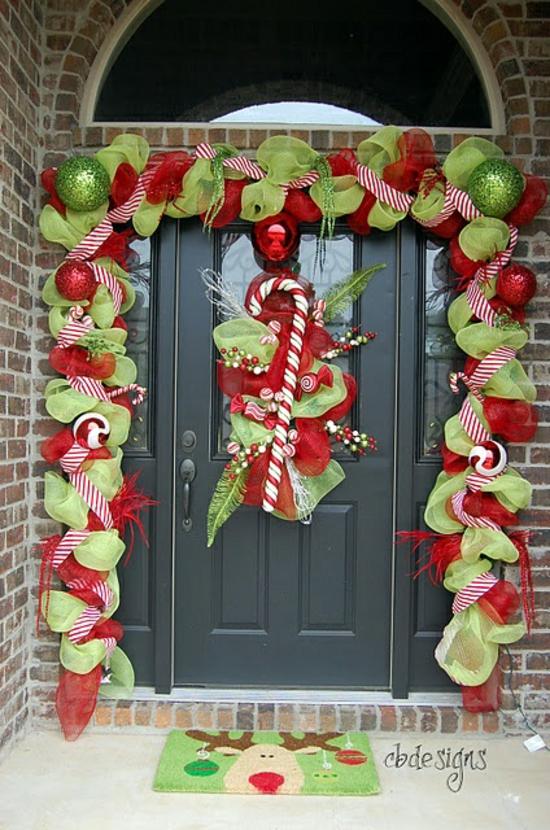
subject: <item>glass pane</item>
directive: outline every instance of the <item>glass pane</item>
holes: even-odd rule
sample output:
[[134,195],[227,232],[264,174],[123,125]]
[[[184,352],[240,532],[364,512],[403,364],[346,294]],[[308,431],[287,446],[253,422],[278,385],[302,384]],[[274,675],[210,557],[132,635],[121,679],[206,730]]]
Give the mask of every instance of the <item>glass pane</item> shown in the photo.
[[129,265],[130,281],[136,293],[135,303],[124,318],[128,328],[128,335],[126,343],[127,353],[137,365],[137,383],[148,388],[148,395],[132,419],[127,448],[136,451],[148,451],[151,444],[149,412],[150,414],[152,388],[151,377],[151,360],[150,345],[152,341],[151,330],[152,326],[151,267],[151,243],[149,239],[136,239],[130,245],[133,255]]
[[[325,241],[325,257],[322,269],[319,261],[318,236],[312,232],[302,234],[298,251],[291,264],[305,278],[314,283],[317,297],[322,297],[332,285],[350,274],[354,268],[354,238],[351,232],[337,229],[332,239]],[[240,302],[244,302],[247,288],[253,278],[263,270],[258,262],[247,231],[234,231],[228,230],[219,232],[220,270],[224,283]],[[229,413],[229,401],[217,391],[218,429],[218,453],[224,453],[231,429]],[[354,304],[326,327],[333,337],[343,336],[345,332],[358,318],[358,311]],[[356,350],[332,361],[344,371],[356,374],[357,368]],[[214,320],[214,326],[223,320],[219,318]]]
[[424,456],[438,456],[443,438],[444,421],[457,412],[460,399],[451,392],[448,380],[449,372],[460,369],[465,357],[455,343],[454,336],[447,324],[447,309],[454,296],[451,287],[454,277],[449,267],[446,247],[441,246],[434,242],[427,241],[425,251],[425,269],[424,304],[425,322],[424,353],[424,384],[422,450]]

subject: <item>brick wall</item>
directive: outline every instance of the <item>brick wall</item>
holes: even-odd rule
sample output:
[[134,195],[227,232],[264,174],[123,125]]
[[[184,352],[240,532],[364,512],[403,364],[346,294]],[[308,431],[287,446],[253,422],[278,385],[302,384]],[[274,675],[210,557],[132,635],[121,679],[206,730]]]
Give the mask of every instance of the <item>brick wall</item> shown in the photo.
[[[512,458],[535,486],[533,507],[525,517],[526,524],[535,528],[533,543],[534,571],[538,609],[535,631],[513,649],[517,691],[536,725],[550,729],[550,651],[549,588],[550,492],[548,487],[550,450],[550,395],[550,328],[546,322],[550,296],[545,275],[550,256],[548,235],[550,211],[523,233],[517,256],[533,263],[540,274],[540,291],[530,311],[531,342],[523,357],[539,390],[541,426],[532,446],[511,448]],[[549,4],[545,2],[466,0],[456,5],[479,36],[492,63],[505,99],[506,134],[493,137],[526,170],[550,177],[550,75]],[[79,103],[91,65],[108,31],[134,0],[48,0],[40,5],[45,10],[41,121],[39,126],[44,148],[43,166],[61,162],[74,147],[90,150],[104,145],[120,130],[114,127],[77,127]],[[173,705],[164,701],[102,704],[95,717],[98,727],[168,727],[173,723],[220,726],[256,722],[295,725],[331,720],[395,729],[492,731],[501,725],[498,716],[476,717],[456,712],[453,708],[340,707],[266,706],[251,703],[209,707],[201,702]],[[38,301],[33,344],[38,373],[35,383],[36,402],[32,412],[33,451],[32,520],[33,539],[49,533],[54,529],[43,513],[41,503],[43,465],[37,454],[37,440],[53,431],[40,399],[48,369],[46,355],[51,343],[46,333],[46,317]],[[31,301],[18,280],[29,275],[16,267],[34,240],[30,217],[23,217],[23,205],[13,203],[1,213],[7,249],[13,253],[15,275],[8,283],[5,305],[8,321]],[[212,128],[206,131],[181,124],[133,130],[144,134],[153,147],[191,147],[203,139],[230,142],[242,148],[256,148],[268,133],[262,130]],[[57,675],[57,651],[55,638],[42,637],[34,647],[30,676],[34,718],[43,723],[53,720],[53,697]],[[291,131],[321,150],[358,144],[365,132]],[[21,578],[14,561],[24,560],[22,542],[25,537],[24,505],[20,503],[10,548],[10,586]],[[35,261],[41,280],[59,262],[60,251],[38,240]],[[28,328],[20,317],[6,329],[14,347],[24,350]],[[16,72],[16,96],[22,100],[26,119],[32,111],[28,78]],[[17,484],[9,485],[10,499],[25,502],[25,467],[17,472]],[[11,9],[15,35],[22,28],[15,23],[30,3],[0,1],[0,9]],[[39,141],[36,135],[33,141],[15,141],[19,152],[28,146],[33,170]],[[506,709],[512,702],[506,692],[503,720],[506,729],[517,728],[517,717]],[[13,431],[27,428],[23,410],[5,421]],[[460,135],[437,136],[437,149],[445,154]],[[25,587],[11,589],[12,602],[22,602],[21,625],[25,614]],[[13,433],[12,451],[27,450],[26,438]],[[13,385],[25,382],[26,366],[16,364]],[[36,196],[35,189],[25,201],[31,206]],[[30,583],[36,585],[37,558]],[[26,186],[33,190],[32,169]],[[15,409],[23,404],[13,395]],[[17,234],[29,234],[24,244]],[[24,648],[18,651],[24,664]],[[25,21],[23,32],[31,25]]]
[[33,262],[36,238],[37,182],[36,171],[40,161],[39,117],[43,21],[41,4],[32,0],[1,0],[0,5],[0,115],[2,138],[0,161],[0,364],[1,389],[0,396],[0,607],[0,753],[29,721],[28,672],[30,633],[29,575],[30,523],[29,507],[31,488],[29,462],[31,435],[31,357],[33,296],[35,292]]

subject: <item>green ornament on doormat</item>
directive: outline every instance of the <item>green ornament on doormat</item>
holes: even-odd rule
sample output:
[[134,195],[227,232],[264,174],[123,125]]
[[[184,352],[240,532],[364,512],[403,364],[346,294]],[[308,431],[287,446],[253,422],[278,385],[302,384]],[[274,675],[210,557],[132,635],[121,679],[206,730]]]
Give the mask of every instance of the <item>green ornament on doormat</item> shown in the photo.
[[75,156],[64,162],[58,170],[55,181],[55,185],[57,193],[62,202],[70,209],[79,212],[95,210],[108,199],[110,188],[110,178],[107,171],[100,162],[93,158],[82,156]]
[[498,218],[502,218],[514,208],[520,200],[524,187],[524,179],[520,171],[511,163],[502,159],[489,159],[476,167],[468,181],[467,192],[475,206],[486,216]]

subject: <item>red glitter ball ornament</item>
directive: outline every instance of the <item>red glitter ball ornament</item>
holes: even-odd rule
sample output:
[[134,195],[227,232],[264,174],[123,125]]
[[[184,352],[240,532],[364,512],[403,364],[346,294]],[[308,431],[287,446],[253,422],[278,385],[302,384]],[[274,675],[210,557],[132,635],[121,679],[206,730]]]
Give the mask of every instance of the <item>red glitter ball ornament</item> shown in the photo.
[[285,212],[281,212],[275,216],[267,218],[255,224],[252,233],[252,239],[255,249],[267,260],[271,262],[280,262],[285,261],[296,251],[299,241],[298,223],[293,216]]
[[96,286],[95,278],[91,267],[87,263],[79,261],[65,261],[58,269],[55,276],[55,282],[58,292],[66,299],[73,302],[77,302],[85,300],[89,298],[93,292]]
[[497,279],[496,288],[497,294],[509,305],[513,307],[519,307],[523,306],[532,299],[537,289],[537,284],[535,274],[528,268],[517,264],[513,264],[503,268]]

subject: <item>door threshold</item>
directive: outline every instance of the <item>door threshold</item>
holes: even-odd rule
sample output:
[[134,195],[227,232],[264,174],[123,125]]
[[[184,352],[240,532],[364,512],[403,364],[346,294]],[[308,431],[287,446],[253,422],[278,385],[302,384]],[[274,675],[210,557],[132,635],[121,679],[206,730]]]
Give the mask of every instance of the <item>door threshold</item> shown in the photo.
[[201,687],[176,688],[169,694],[156,694],[152,687],[136,687],[133,696],[134,700],[149,700],[169,702],[220,703],[290,703],[372,705],[416,706],[420,705],[437,706],[454,706],[461,705],[461,694],[452,692],[414,692],[404,699],[393,698],[390,691],[382,691],[323,689],[263,689],[259,688],[239,689],[205,688]]

